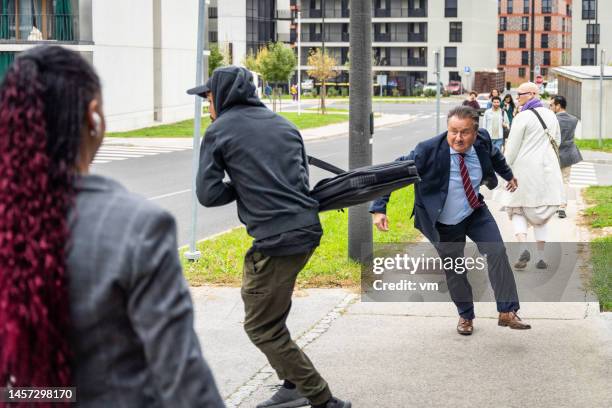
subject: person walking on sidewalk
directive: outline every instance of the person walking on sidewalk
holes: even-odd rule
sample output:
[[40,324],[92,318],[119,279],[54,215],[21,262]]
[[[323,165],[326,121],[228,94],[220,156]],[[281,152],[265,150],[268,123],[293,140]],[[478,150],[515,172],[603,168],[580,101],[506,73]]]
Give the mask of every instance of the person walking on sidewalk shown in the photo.
[[[441,258],[462,258],[467,236],[477,244],[479,251],[487,256],[489,277],[493,288],[499,313],[498,324],[515,329],[529,329],[531,326],[522,321],[517,314],[520,307],[514,278],[499,229],[478,190],[483,183],[491,190],[498,185],[497,173],[507,181],[506,189],[516,191],[517,183],[501,152],[492,145],[489,135],[484,129],[478,129],[478,114],[473,108],[461,106],[450,111],[447,116],[448,131],[418,144],[410,154],[397,160],[414,160],[421,179],[415,186],[414,224],[435,246]],[[450,294],[460,316],[457,328],[458,334],[469,335],[473,333],[474,306],[471,287],[466,273],[459,273],[447,268],[445,272]],[[385,210],[391,196],[385,196],[373,202],[370,208],[374,223],[379,230],[388,231],[390,224]]]
[[493,88],[490,93],[489,97],[489,101],[487,103],[486,109],[491,109],[493,105],[493,98],[496,97],[500,97],[500,93],[498,89],[497,88]]
[[290,92],[292,96],[292,100],[295,102],[299,101],[298,100],[298,87],[294,84],[293,84],[290,89]]
[[566,112],[567,105],[567,101],[564,96],[558,95],[552,99],[551,108],[556,114],[559,123],[561,134],[561,142],[559,148],[560,162],[566,197],[566,201],[560,205],[558,212],[558,218],[566,218],[567,197],[568,193],[571,171],[571,166],[582,161],[582,156],[574,141],[575,132],[579,120],[574,116]]
[[77,387],[79,407],[224,407],[210,370],[203,357],[193,325],[193,306],[178,256],[175,222],[170,214],[144,198],[129,192],[117,182],[105,177],[89,174],[90,165],[104,138],[105,124],[100,81],[92,66],[76,52],[57,46],[41,46],[21,53],[5,75],[0,92],[0,380],[2,387]]
[[471,107],[477,111],[480,109],[480,105],[476,99],[478,95],[475,91],[471,91],[468,96],[468,99],[464,100],[462,104],[463,106],[467,106]]
[[502,102],[502,108],[506,113],[508,117],[509,123],[509,128],[510,126],[511,128],[513,119],[516,113],[516,109],[514,101],[511,94],[506,94],[503,99]]
[[486,110],[484,114],[484,127],[490,135],[493,145],[501,151],[504,143],[504,132],[509,129],[509,122],[507,114],[501,107],[501,100],[499,96],[492,96],[492,102],[493,104],[491,108]]
[[[201,204],[207,207],[221,206],[237,200],[238,217],[255,240],[245,256],[241,294],[245,309],[244,329],[251,340],[264,354],[284,385],[268,400],[261,403],[256,407],[296,407],[310,404],[318,408],[350,408],[352,404],[333,397],[328,385],[305,354],[292,339],[286,323],[291,307],[291,300],[297,276],[307,263],[319,244],[322,234],[318,213],[318,202],[310,197],[308,160],[301,135],[294,125],[271,111],[257,98],[251,73],[243,68],[232,66],[216,69],[206,85],[187,91],[210,99],[213,122],[208,128],[202,144],[196,187],[197,196]],[[230,181],[224,182],[225,172],[229,177]]]
[[555,114],[544,106],[538,97],[539,89],[535,83],[528,82],[521,85],[518,89],[519,104],[521,112],[515,117],[506,146],[505,152],[506,160],[522,183],[514,194],[502,193],[500,200],[512,221],[517,240],[522,243],[522,252],[514,267],[523,270],[532,257],[526,246],[528,226],[533,225],[538,258],[536,269],[547,269],[544,253],[545,243],[548,239],[547,232],[547,223],[565,201],[563,184],[558,152],[558,147],[561,137],[559,122]]

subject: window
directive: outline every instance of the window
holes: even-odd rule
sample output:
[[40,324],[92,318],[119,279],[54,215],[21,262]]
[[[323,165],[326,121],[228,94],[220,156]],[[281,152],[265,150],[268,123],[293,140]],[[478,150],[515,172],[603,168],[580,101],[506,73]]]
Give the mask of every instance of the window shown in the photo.
[[214,19],[218,18],[218,11],[217,7],[209,7],[208,10],[208,16],[210,19]]
[[596,17],[596,0],[583,0],[582,3],[582,19],[585,20],[595,19]]
[[218,41],[218,32],[216,31],[210,31],[209,34],[209,43],[217,43]]
[[457,47],[445,47],[444,52],[444,66],[447,67],[456,67],[457,65]]
[[450,37],[449,42],[462,42],[462,22],[450,22]]
[[15,53],[13,52],[8,52],[2,51],[4,52],[0,52],[0,81],[3,79],[10,66],[13,62],[15,58]]
[[513,0],[507,0],[507,12],[508,14],[512,14],[513,12]]
[[526,34],[520,34],[519,37],[519,48],[526,48]]
[[518,70],[518,74],[520,78],[524,78],[526,75],[526,69],[524,67],[520,67]]
[[551,65],[551,52],[549,51],[544,51],[543,61],[543,65]]
[[529,17],[522,17],[521,22],[521,30],[524,31],[529,31]]
[[62,41],[75,41],[78,18],[78,12],[72,11],[62,11],[64,2],[60,2],[48,0],[3,0],[0,4],[0,13],[2,17],[0,24],[0,39],[6,40],[29,41],[53,40]]
[[521,56],[521,64],[524,65],[529,65],[529,55],[528,51],[522,51]]
[[[566,31],[566,22],[565,18],[562,18],[562,32],[565,33]],[[565,48],[564,46],[563,48]]]
[[445,0],[445,17],[457,17],[458,13],[457,6],[458,0]]
[[499,65],[506,65],[506,51],[500,51],[499,54]]
[[572,16],[572,12],[571,5],[567,4],[566,7],[566,15],[571,17]]
[[600,40],[600,35],[599,24],[587,24],[587,28],[586,41],[587,44],[599,44]]
[[541,74],[544,78],[545,77],[548,75],[548,68],[543,67],[542,69],[541,67]]
[[541,48],[549,48],[549,35],[547,34],[542,34],[541,37]]
[[530,12],[530,0],[524,0],[523,3],[523,13],[525,14],[529,14]]
[[504,34],[498,34],[498,48],[505,48],[504,45]]
[[458,71],[449,71],[449,81],[458,81],[460,82],[462,80],[460,75]]
[[581,65],[595,65],[595,49],[593,48],[583,48],[581,51]]
[[551,17],[549,16],[545,16],[544,19],[544,31],[551,31],[552,25]]
[[506,31],[507,29],[507,17],[500,17],[500,31]]
[[552,0],[542,0],[542,13],[552,13]]
[[498,14],[501,14],[501,0],[498,0]]

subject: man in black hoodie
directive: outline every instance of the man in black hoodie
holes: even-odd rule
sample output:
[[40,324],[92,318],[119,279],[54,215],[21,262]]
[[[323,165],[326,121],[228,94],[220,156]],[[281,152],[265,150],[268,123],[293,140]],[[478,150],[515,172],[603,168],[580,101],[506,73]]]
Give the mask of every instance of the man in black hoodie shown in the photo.
[[[318,202],[309,196],[309,176],[308,163],[301,135],[294,125],[271,111],[257,98],[251,73],[247,69],[236,67],[225,67],[215,70],[207,84],[187,92],[209,98],[212,123],[208,128],[202,146],[196,184],[197,195],[201,204],[208,207],[221,206],[236,200],[239,218],[254,239],[252,247],[245,256],[241,295],[245,305],[245,329],[250,339],[266,356],[270,364],[284,383],[277,393],[256,407],[297,407],[310,404],[314,407],[334,407],[350,408],[351,404],[333,397],[327,384],[301,349],[292,340],[286,324],[291,305],[291,299],[297,275],[307,263],[320,241],[322,231],[318,215]],[[226,172],[230,181],[223,181]]]

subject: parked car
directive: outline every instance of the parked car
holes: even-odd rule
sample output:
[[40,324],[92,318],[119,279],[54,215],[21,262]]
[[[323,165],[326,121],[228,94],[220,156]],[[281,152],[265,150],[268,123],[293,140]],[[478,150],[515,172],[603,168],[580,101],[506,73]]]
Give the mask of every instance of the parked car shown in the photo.
[[450,81],[446,88],[446,89],[450,94],[455,95],[459,95],[463,93],[463,89],[462,85],[460,81]]
[[556,80],[554,80],[549,82],[545,85],[544,89],[549,95],[553,96],[558,94],[558,81]]
[[[423,92],[427,92],[429,90],[435,92],[436,92],[436,83],[434,82],[428,82],[423,88]],[[440,93],[444,93],[445,89],[445,88],[442,82],[439,83],[440,89]]]

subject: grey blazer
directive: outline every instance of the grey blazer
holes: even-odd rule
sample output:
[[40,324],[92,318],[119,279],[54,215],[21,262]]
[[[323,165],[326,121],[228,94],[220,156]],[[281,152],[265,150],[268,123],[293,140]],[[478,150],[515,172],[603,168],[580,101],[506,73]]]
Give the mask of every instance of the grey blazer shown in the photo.
[[209,368],[203,358],[193,326],[193,311],[191,298],[179,263],[174,218],[147,200],[130,193],[117,183],[101,176],[88,175],[78,178],[76,203],[69,217],[71,236],[67,263],[72,324],[71,342],[74,356],[73,371],[78,406],[99,408],[174,407],[224,407]]
[[582,161],[583,159],[574,141],[574,137],[578,119],[566,112],[561,112],[556,114],[559,122],[561,133],[561,142],[559,148],[560,159],[562,169]]

